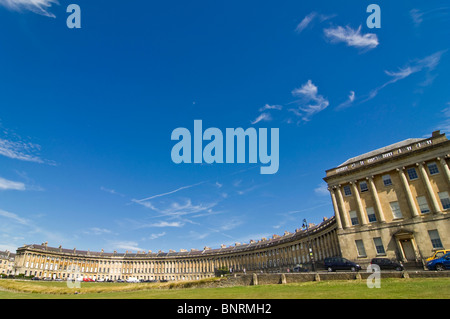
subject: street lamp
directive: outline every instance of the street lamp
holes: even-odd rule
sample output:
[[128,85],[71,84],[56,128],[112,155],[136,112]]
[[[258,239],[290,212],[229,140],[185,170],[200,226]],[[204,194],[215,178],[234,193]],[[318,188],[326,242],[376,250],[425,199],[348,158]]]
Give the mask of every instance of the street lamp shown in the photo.
[[315,271],[315,264],[313,252],[310,239],[309,230],[309,226],[306,219],[304,219],[303,222],[302,228],[306,229],[308,241],[308,247],[310,259],[312,263],[312,270]]

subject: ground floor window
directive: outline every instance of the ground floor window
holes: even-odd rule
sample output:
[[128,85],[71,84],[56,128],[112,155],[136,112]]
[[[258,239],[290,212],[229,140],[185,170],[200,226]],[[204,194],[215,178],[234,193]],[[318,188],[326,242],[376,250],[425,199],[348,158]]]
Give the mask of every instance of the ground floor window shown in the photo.
[[373,238],[373,239],[378,256],[379,255],[383,255],[385,254],[385,250],[381,239],[380,237],[375,237],[377,238]]
[[443,246],[438,232],[435,228],[435,230],[430,230],[428,231],[432,245],[434,249],[439,249],[443,248]]

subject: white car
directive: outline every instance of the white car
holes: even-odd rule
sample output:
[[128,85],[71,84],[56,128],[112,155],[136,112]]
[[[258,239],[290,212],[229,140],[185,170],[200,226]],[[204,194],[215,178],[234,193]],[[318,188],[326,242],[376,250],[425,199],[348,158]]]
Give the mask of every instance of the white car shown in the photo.
[[131,283],[138,283],[141,281],[136,278],[132,277],[130,279],[129,277],[126,281],[126,282]]

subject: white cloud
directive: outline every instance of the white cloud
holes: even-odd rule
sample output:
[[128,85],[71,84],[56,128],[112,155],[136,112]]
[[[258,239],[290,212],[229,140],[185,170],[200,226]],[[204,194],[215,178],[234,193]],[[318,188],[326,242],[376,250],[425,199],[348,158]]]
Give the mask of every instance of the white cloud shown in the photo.
[[329,15],[327,15],[319,14],[315,12],[311,12],[311,13],[304,17],[300,23],[297,26],[295,30],[296,32],[300,33],[313,23],[313,21],[318,19],[321,23],[332,18],[336,16],[335,14]]
[[418,9],[415,8],[410,10],[410,16],[413,22],[416,27],[419,27],[425,19],[431,20],[434,21],[438,19],[439,18],[447,18],[447,17],[449,13],[449,7],[437,7],[439,8],[434,8],[427,11],[422,11]]
[[258,110],[261,112],[268,110],[281,110],[282,108],[282,106],[280,105],[272,105],[266,104]]
[[443,132],[443,133],[450,134],[450,102],[446,103],[447,107],[446,107],[441,111],[442,117],[443,120],[440,122],[435,130],[439,130]]
[[5,179],[1,177],[0,178],[0,190],[25,190],[25,184],[20,182],[16,182]]
[[337,109],[339,109],[347,107],[351,105],[355,100],[355,92],[351,90],[348,96],[347,100],[339,105],[338,105]]
[[7,218],[19,224],[24,225],[30,225],[30,221],[24,218],[19,217],[18,215],[10,212],[5,211],[0,209],[0,216],[3,217]]
[[252,126],[253,125],[258,123],[262,121],[270,121],[272,119],[270,115],[271,114],[265,113],[263,113],[259,115],[255,120],[251,121]]
[[417,9],[414,9],[410,10],[410,15],[412,19],[414,24],[417,26],[419,26],[423,21],[423,12]]
[[329,101],[321,95],[318,94],[318,87],[313,84],[311,80],[309,80],[299,88],[293,90],[291,95],[301,98],[295,102],[301,105],[296,109],[290,109],[291,112],[300,117],[305,121],[309,121],[310,117],[315,114],[323,110],[329,106]]
[[372,33],[361,34],[361,25],[355,30],[348,26],[344,27],[338,26],[324,29],[325,36],[330,39],[330,41],[338,43],[339,42],[343,42],[350,46],[362,49],[372,49],[378,46],[379,43],[377,35]]
[[117,195],[122,197],[126,196],[125,195],[118,192],[113,189],[109,189],[102,186],[101,185],[100,189],[105,192],[115,195]]
[[180,227],[184,226],[184,224],[180,222],[174,222],[160,221],[160,222],[143,225],[141,226],[145,228],[150,227]]
[[166,232],[161,232],[163,233],[154,234],[154,233],[149,236],[148,239],[152,240],[162,237],[166,235]]
[[27,143],[20,141],[12,141],[0,138],[0,155],[14,159],[31,162],[44,163],[44,161],[38,156],[33,154],[40,150],[40,146],[36,144],[31,143]]
[[138,200],[134,199],[132,201],[137,203],[141,203],[146,201],[160,197],[166,196],[172,194],[173,194],[182,190],[191,188],[205,183],[207,181],[202,181],[204,182],[201,182],[194,184],[181,187],[178,188],[172,191],[155,195],[142,199]]
[[55,18],[54,14],[49,12],[48,9],[54,4],[59,4],[58,0],[0,0],[0,5],[1,5],[11,10],[15,11],[19,11],[26,10],[42,15]]
[[326,183],[322,183],[319,185],[314,190],[314,192],[319,195],[329,195],[328,187]]
[[112,232],[112,231],[107,229],[95,227],[93,227],[84,232],[85,234],[92,235],[98,235],[111,234]]
[[413,74],[423,71],[426,71],[426,75],[427,79],[421,84],[425,85],[429,85],[432,81],[431,82],[430,72],[436,68],[440,61],[442,55],[447,50],[443,51],[439,51],[426,57],[422,59],[418,59],[411,62],[410,64],[398,69],[397,71],[384,71],[391,79],[380,86],[371,91],[368,97],[365,101],[373,98],[377,95],[379,91],[389,85],[406,78]]
[[303,31],[312,21],[317,15],[317,13],[315,12],[313,12],[304,17],[304,18],[297,26],[295,30],[295,31],[299,33]]
[[[24,218],[15,213],[14,213],[0,209],[0,233],[4,241],[8,241],[7,243],[3,242],[4,245],[19,247],[24,244],[24,240],[29,240],[36,237],[40,240],[45,237],[45,240],[57,242],[63,244],[67,239],[67,234],[62,235],[53,230],[46,230],[35,224],[36,216],[35,214],[32,219]],[[21,237],[17,237],[19,233]]]
[[137,246],[139,244],[133,241],[117,241],[111,243],[114,249],[120,250],[135,251],[142,251],[145,250]]

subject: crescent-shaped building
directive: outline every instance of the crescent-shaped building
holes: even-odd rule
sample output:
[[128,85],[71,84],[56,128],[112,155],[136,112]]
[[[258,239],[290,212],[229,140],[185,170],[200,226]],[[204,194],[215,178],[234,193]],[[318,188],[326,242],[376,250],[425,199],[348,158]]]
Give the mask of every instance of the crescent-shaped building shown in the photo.
[[192,280],[215,276],[221,268],[236,272],[286,272],[300,264],[314,270],[322,265],[326,257],[341,256],[367,266],[374,257],[386,258],[399,260],[414,266],[424,267],[426,258],[435,252],[450,247],[450,172],[449,167],[450,143],[444,134],[436,130],[430,138],[408,139],[350,159],[338,166],[327,171],[324,179],[327,183],[335,213],[333,217],[324,219],[319,225],[308,225],[303,229],[245,243],[213,249],[205,247],[201,250],[185,250],[164,252],[140,251],[135,253],[99,252],[83,251],[58,247],[50,247],[47,243],[26,245],[17,249],[15,257],[14,274],[60,279],[83,278],[116,280],[133,278],[143,280]]

